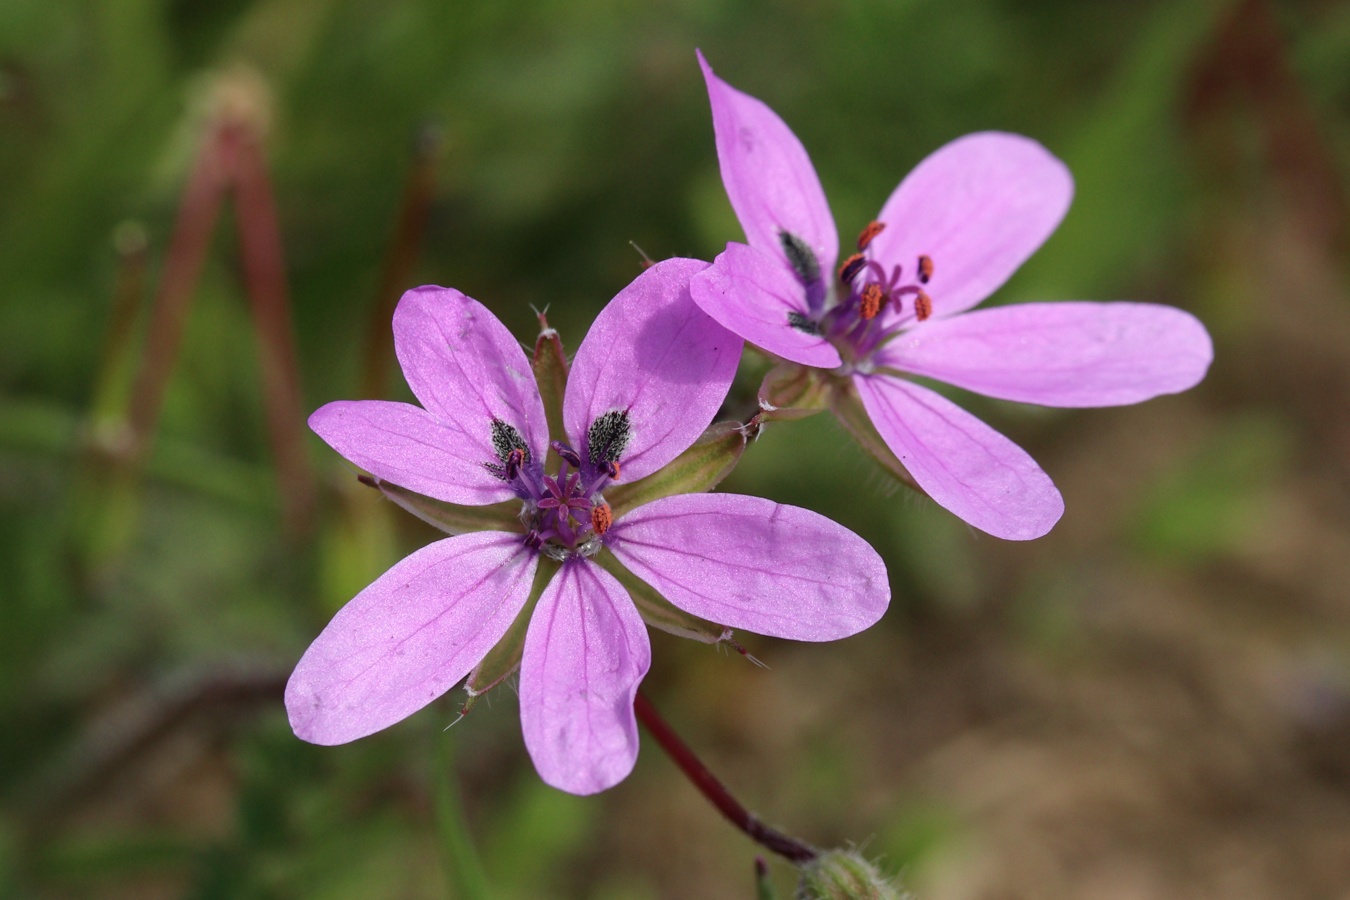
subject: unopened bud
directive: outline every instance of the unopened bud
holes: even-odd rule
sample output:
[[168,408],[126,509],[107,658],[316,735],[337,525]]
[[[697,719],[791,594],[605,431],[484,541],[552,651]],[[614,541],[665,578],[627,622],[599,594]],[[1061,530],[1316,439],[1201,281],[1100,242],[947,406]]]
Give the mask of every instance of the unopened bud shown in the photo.
[[905,900],[910,896],[901,890],[872,864],[856,851],[833,850],[824,853],[801,866],[797,897],[803,900]]

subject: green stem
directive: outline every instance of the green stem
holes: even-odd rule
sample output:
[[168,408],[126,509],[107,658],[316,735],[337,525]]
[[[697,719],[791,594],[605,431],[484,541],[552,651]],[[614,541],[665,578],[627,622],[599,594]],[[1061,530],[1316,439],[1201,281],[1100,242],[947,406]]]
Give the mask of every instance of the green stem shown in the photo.
[[459,900],[489,900],[490,894],[485,874],[470,834],[456,779],[454,759],[454,738],[443,733],[437,735],[439,750],[435,763],[435,813],[442,861],[451,895]]

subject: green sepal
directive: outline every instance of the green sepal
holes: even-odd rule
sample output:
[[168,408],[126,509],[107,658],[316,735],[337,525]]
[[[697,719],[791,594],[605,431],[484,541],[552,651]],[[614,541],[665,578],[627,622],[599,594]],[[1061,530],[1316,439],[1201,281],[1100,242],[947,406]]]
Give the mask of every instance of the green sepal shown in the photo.
[[823,382],[821,370],[788,362],[778,364],[765,375],[760,387],[758,398],[765,421],[800,419],[817,413],[826,408],[827,390]]
[[829,406],[839,421],[855,440],[881,467],[888,474],[899,482],[921,494],[926,494],[880,436],[872,422],[851,379],[847,378],[834,378],[829,390]]
[[361,475],[357,478],[364,484],[377,489],[388,499],[428,524],[453,535],[482,531],[503,531],[514,532],[522,530],[520,518],[521,501],[515,499],[485,506],[467,506],[449,503],[422,495],[374,476]]
[[602,552],[591,559],[616,578],[628,593],[646,624],[674,635],[709,644],[731,641],[732,630],[690,614],[674,606],[649,585],[622,565],[612,552]]
[[544,313],[538,313],[538,319],[541,331],[536,341],[532,363],[533,371],[545,411],[550,439],[567,443],[563,415],[563,402],[569,368],[561,341],[557,331],[549,326]]
[[761,415],[756,415],[747,424],[725,421],[712,424],[697,441],[673,461],[658,471],[631,483],[620,483],[605,490],[605,499],[610,505],[616,518],[625,512],[660,498],[677,494],[706,492],[712,489],[734,469],[748,442],[758,435],[761,425]]
[[470,697],[463,708],[464,713],[472,706],[477,697],[499,684],[517,670],[520,664],[528,625],[541,595],[560,567],[561,563],[540,554],[535,575],[527,601],[505,634],[470,673],[463,687]]

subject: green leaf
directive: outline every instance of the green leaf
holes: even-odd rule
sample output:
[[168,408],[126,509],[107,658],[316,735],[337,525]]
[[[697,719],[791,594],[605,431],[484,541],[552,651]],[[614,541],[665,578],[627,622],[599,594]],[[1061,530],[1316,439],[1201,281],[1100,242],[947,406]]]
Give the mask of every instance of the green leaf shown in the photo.
[[886,444],[874,427],[851,380],[846,378],[834,380],[829,389],[829,405],[838,420],[866,452],[890,475],[898,481],[921,494],[925,493]]
[[517,499],[486,506],[465,506],[453,504],[427,497],[374,476],[362,475],[358,478],[362,483],[377,489],[388,499],[425,522],[452,535],[482,531],[522,531],[519,516],[521,504]]
[[532,363],[532,367],[544,406],[550,439],[566,442],[567,438],[563,420],[563,401],[568,373],[568,365],[561,341],[556,330],[550,327],[543,313],[539,313],[538,318],[541,330],[536,342]]
[[745,424],[729,421],[714,423],[692,446],[661,470],[632,483],[622,483],[607,490],[605,498],[610,504],[615,516],[662,497],[678,494],[705,492],[711,490],[733,470],[740,458],[748,441],[758,436],[761,418],[758,414]]
[[643,619],[648,625],[678,636],[710,644],[714,644],[730,640],[732,633],[730,629],[692,615],[674,606],[649,585],[632,573],[617,560],[612,553],[601,553],[592,559],[616,578],[629,594]]
[[465,713],[476,702],[476,698],[497,685],[514,672],[520,665],[527,628],[536,605],[544,590],[559,569],[560,563],[541,554],[529,598],[504,636],[472,671],[465,684],[465,689],[469,696],[464,708]]

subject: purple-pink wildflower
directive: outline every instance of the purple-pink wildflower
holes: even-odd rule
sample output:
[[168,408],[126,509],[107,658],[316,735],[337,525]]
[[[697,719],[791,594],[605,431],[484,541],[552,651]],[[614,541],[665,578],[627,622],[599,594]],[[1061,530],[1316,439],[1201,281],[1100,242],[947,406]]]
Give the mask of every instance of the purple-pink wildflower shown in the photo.
[[[688,280],[707,263],[675,259],[653,265],[603,310],[576,353],[562,405],[567,441],[549,441],[545,410],[530,364],[515,339],[485,307],[455,290],[427,286],[404,294],[393,322],[398,359],[420,406],[386,401],[340,401],[326,404],[310,418],[311,427],[339,453],[379,478],[449,503],[483,505],[516,498],[521,502],[520,531],[482,531],[445,538],[404,558],[342,608],[301,658],[286,688],[286,703],[295,734],[317,744],[340,744],[388,727],[431,702],[464,678],[504,635],[526,603],[542,555],[560,563],[558,572],[539,597],[526,631],[519,683],[523,739],[543,780],[578,795],[601,791],[627,776],[638,754],[633,697],[651,662],[644,622],[625,590],[594,558],[608,552],[677,607],[719,624],[797,640],[831,640],[853,634],[876,622],[890,601],[885,564],[864,540],[817,513],[744,495],[696,494],[662,497],[614,518],[603,494],[608,485],[654,474],[692,444],[713,419],[736,370],[743,342],[704,314],[689,298]],[[550,446],[561,460],[555,475],[543,468]]]
[[837,229],[811,161],[797,137],[767,105],[720,80],[699,53],[709,93],[722,179],[749,244],[730,243],[711,268],[695,277],[690,287],[695,301],[718,322],[772,354],[801,365],[833,370],[832,377],[850,380],[878,433],[920,487],[939,504],[974,526],[1001,538],[1030,539],[1046,534],[1063,513],[1063,500],[1052,482],[1025,451],[943,396],[907,378],[920,375],[993,397],[1061,407],[1126,405],[1192,387],[1202,379],[1212,359],[1212,341],[1201,323],[1185,311],[1157,304],[1068,302],[1024,304],[966,313],[996,290],[1052,233],[1068,209],[1074,187],[1067,167],[1035,141],[1015,134],[984,132],[961,137],[933,153],[902,181],[836,272]]

